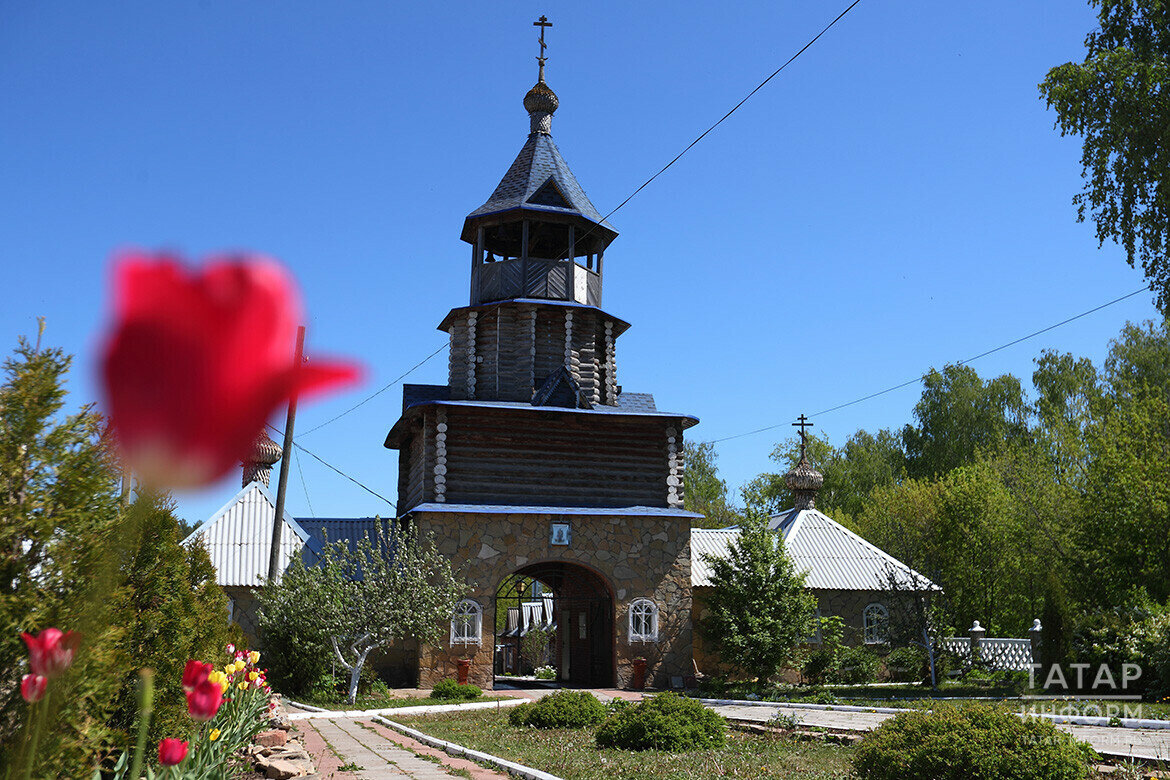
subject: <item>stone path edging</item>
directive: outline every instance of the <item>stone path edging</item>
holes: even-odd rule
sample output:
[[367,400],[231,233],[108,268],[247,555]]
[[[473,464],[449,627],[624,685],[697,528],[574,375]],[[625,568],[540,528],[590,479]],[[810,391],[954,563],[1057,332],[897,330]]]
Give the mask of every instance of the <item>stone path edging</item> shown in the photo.
[[315,718],[369,718],[391,714],[412,715],[509,707],[525,703],[528,699],[498,699],[482,702],[470,702],[446,705],[426,705],[366,710],[328,710],[286,699],[288,704],[307,711],[302,713],[288,713],[290,720],[301,720]]
[[382,715],[375,715],[372,720],[388,727],[419,741],[437,748],[449,754],[468,758],[495,766],[515,776],[529,780],[563,780],[557,776],[489,754],[467,748],[460,745],[436,738],[417,730],[390,720]]
[[[883,714],[896,714],[916,708],[867,707],[854,705],[831,705],[791,702],[772,702],[752,700],[707,699],[701,698],[697,700],[708,706],[753,706],[782,707],[788,709],[800,709]],[[1038,713],[1033,716],[1044,718],[1056,723],[1090,726],[1111,727],[1110,718],[1087,716],[1063,715],[1052,713]],[[1112,727],[1135,729],[1170,729],[1170,720],[1164,720],[1129,718],[1119,718],[1121,725]]]

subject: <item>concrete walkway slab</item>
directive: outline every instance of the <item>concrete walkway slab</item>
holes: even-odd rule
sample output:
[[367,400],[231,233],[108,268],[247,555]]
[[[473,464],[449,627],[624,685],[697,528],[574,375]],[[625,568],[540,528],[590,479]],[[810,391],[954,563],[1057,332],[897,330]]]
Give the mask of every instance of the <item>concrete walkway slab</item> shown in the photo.
[[[873,730],[885,720],[896,715],[888,712],[848,712],[831,709],[808,709],[794,706],[728,705],[706,705],[727,719],[764,724],[780,713],[796,717],[801,725],[850,732],[865,732]],[[1064,724],[1056,724],[1057,728],[1069,733],[1076,738],[1090,743],[1096,751],[1104,756],[1118,758],[1133,758],[1156,761],[1170,761],[1170,730],[1150,730]]]

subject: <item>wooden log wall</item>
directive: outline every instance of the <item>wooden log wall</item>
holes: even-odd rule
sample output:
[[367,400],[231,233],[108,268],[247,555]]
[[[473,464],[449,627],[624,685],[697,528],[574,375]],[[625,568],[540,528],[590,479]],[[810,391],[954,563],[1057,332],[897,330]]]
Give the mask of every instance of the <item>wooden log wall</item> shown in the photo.
[[481,309],[462,312],[453,317],[448,331],[450,342],[449,373],[450,399],[455,400],[496,400],[526,402],[549,375],[563,366],[568,368],[592,403],[614,405],[617,399],[614,324],[592,309],[532,304],[505,303]]
[[[448,407],[445,446],[445,500],[456,503],[614,507],[633,506],[674,507],[670,496],[671,458],[668,448],[667,426],[678,428],[678,422],[659,418],[642,420],[573,413],[521,412]],[[681,503],[681,485],[675,485],[675,502]]]
[[424,492],[426,472],[425,414],[412,424],[412,435],[408,445],[399,451],[399,495],[398,514],[425,500]]

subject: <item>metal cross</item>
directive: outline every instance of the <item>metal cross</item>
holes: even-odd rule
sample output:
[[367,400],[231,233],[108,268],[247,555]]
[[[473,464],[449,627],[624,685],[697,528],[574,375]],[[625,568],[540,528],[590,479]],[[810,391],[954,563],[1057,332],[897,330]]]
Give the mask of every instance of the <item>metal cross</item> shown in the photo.
[[541,65],[545,64],[546,58],[544,55],[547,44],[545,43],[544,36],[545,28],[553,26],[551,22],[548,21],[546,16],[542,15],[533,25],[541,28],[540,35],[539,44],[541,48],[541,52],[538,61]]
[[809,422],[805,414],[801,414],[797,422],[792,423],[792,426],[800,428],[800,434],[802,442],[802,449],[804,448],[807,442],[807,438],[806,428],[813,427],[813,423]]

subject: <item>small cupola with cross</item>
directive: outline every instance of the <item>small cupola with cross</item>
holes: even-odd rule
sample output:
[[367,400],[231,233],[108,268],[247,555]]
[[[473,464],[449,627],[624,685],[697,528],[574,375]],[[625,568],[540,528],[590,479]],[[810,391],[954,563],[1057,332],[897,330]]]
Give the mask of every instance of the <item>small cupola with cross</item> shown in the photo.
[[793,494],[794,508],[798,510],[815,509],[816,497],[824,482],[824,476],[809,463],[807,455],[807,430],[812,424],[803,413],[792,426],[799,427],[801,440],[799,461],[791,470],[784,475],[785,484]]
[[604,251],[617,235],[590,201],[566,163],[551,136],[551,120],[560,103],[557,96],[545,81],[545,30],[553,24],[544,16],[534,23],[540,30],[537,82],[522,100],[530,119],[530,133],[522,149],[488,200],[466,218],[460,238],[473,246],[470,304],[475,305],[496,301],[521,298],[565,301],[594,306],[601,306]]

